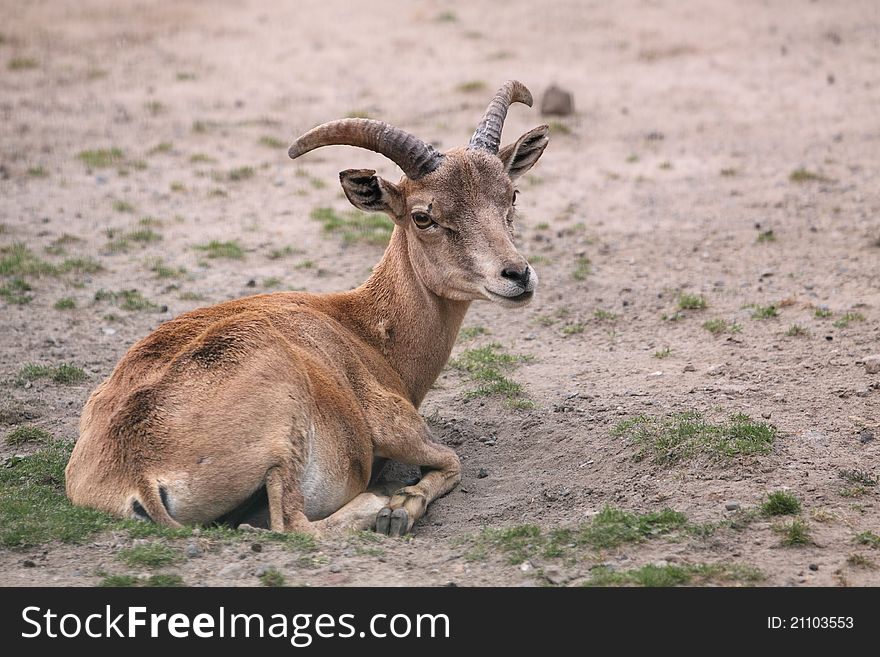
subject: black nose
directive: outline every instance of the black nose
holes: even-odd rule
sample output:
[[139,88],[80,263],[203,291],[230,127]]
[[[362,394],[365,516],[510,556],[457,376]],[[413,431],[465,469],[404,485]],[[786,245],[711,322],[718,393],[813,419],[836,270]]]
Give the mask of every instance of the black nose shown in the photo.
[[502,277],[513,281],[525,288],[527,286],[530,275],[530,268],[527,264],[521,267],[513,265],[508,265],[503,268],[501,274]]

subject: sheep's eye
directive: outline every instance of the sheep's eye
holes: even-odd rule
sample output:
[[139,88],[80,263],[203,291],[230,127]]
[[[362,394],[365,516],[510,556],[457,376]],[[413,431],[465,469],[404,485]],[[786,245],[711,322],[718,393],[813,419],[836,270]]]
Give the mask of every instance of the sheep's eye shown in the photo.
[[515,205],[516,203],[519,192],[518,190],[514,190],[513,195],[512,201],[512,205]]
[[430,227],[435,224],[435,223],[429,214],[422,212],[417,211],[412,213],[412,217],[413,221],[417,228],[422,229],[426,229]]

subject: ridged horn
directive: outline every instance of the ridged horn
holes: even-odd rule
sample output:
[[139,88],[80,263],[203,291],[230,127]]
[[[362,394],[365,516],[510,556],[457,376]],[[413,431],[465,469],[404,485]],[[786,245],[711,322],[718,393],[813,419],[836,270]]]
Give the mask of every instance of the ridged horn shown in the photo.
[[299,137],[289,149],[288,154],[293,159],[319,147],[330,145],[347,145],[359,147],[382,154],[397,164],[411,180],[415,180],[424,176],[433,171],[440,165],[444,156],[428,144],[408,132],[378,120],[358,118],[352,118],[333,121],[317,126]]
[[519,102],[531,107],[533,102],[531,93],[521,82],[514,80],[509,80],[498,91],[488,106],[483,118],[471,138],[468,148],[484,150],[494,154],[498,154],[503,125],[510,105],[515,102]]

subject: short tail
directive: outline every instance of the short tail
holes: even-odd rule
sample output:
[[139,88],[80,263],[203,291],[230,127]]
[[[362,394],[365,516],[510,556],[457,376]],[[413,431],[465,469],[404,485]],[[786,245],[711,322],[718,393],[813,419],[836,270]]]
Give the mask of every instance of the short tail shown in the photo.
[[166,489],[158,484],[155,480],[151,481],[144,480],[138,488],[138,495],[139,499],[135,499],[132,504],[132,509],[135,514],[143,518],[148,519],[159,525],[174,527],[183,526],[171,516],[168,504],[168,497]]

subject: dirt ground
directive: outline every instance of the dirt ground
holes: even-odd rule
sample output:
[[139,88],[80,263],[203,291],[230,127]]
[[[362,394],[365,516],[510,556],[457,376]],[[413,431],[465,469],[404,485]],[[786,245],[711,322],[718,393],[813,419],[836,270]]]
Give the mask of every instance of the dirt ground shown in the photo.
[[[880,5],[874,2],[624,0],[620,2],[450,2],[373,3],[356,11],[347,2],[16,1],[0,5],[0,225],[0,245],[24,242],[41,257],[64,233],[80,239],[64,246],[68,255],[94,257],[105,269],[89,275],[32,278],[33,301],[23,306],[0,301],[0,393],[5,433],[25,421],[74,440],[84,400],[134,341],[182,311],[272,287],[326,291],[351,288],[364,280],[383,249],[325,234],[309,214],[315,207],[347,208],[336,177],[343,168],[372,167],[393,180],[400,172],[381,156],[345,147],[323,149],[292,163],[285,154],[291,139],[320,122],[353,114],[382,118],[447,148],[465,144],[496,86],[510,78],[522,79],[538,97],[553,82],[574,92],[576,113],[559,120],[516,105],[506,121],[505,143],[535,125],[553,120],[551,145],[520,187],[519,242],[541,277],[535,302],[519,312],[475,302],[464,324],[489,333],[458,344],[454,353],[491,342],[532,358],[512,372],[536,408],[511,410],[498,399],[468,399],[469,382],[447,369],[421,407],[440,440],[455,447],[463,462],[463,485],[432,506],[410,540],[387,539],[367,550],[344,540],[323,542],[310,564],[267,542],[258,553],[248,541],[211,546],[174,568],[191,585],[255,585],[261,568],[276,566],[290,583],[314,585],[528,585],[581,583],[598,562],[621,569],[650,564],[745,564],[762,569],[769,585],[880,585],[880,552],[853,539],[861,532],[880,533],[877,487],[846,497],[841,470],[880,474],[880,375],[867,373],[863,358],[880,352]],[[643,513],[671,506],[696,523],[717,523],[733,515],[727,507],[756,508],[772,490],[788,490],[801,499],[812,542],[784,548],[769,518],[706,538],[656,539],[607,551],[588,561],[509,564],[500,553],[473,562],[459,540],[484,528],[532,523],[548,530],[585,522],[606,505]],[[611,432],[619,421],[638,414],[663,415],[690,409],[717,418],[740,412],[773,424],[780,433],[769,455],[721,461],[702,459],[664,466],[635,458],[636,446]],[[105,533],[84,544],[0,551],[0,584],[96,585],[99,571],[128,572],[113,556],[132,540],[123,533]],[[26,389],[13,382],[22,365],[75,362],[89,374],[86,383],[65,387],[42,379]],[[137,289],[160,308],[126,311],[94,298],[100,290]],[[107,242],[148,224],[162,237],[113,254]],[[212,259],[194,247],[214,239],[242,244],[242,259]],[[113,148],[124,153],[111,167],[90,167],[77,157],[82,151]],[[675,314],[680,293],[704,295],[709,307]],[[702,324],[714,318],[737,322],[741,332],[714,336]],[[187,274],[162,278],[152,268],[156,259]],[[754,320],[752,306],[776,305],[779,316]],[[55,309],[61,297],[74,298],[76,309]],[[2,445],[0,458],[28,450]],[[787,335],[795,323],[807,334]]]

